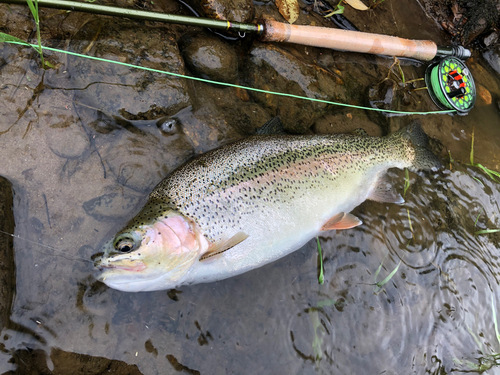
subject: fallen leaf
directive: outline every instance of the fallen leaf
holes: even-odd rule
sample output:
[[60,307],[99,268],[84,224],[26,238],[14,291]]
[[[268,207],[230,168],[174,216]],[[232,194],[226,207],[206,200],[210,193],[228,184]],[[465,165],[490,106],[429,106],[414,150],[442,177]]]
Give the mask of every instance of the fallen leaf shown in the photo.
[[299,15],[300,8],[298,2],[298,0],[275,0],[275,3],[281,15],[291,24],[293,24],[297,19]]
[[477,87],[477,93],[483,104],[490,105],[492,102],[492,96],[490,92],[483,86],[480,84],[478,84]]
[[370,9],[360,0],[344,0],[344,2],[348,4],[355,9],[363,11]]
[[236,96],[241,100],[245,102],[248,102],[250,99],[248,92],[245,89],[241,88],[236,88]]

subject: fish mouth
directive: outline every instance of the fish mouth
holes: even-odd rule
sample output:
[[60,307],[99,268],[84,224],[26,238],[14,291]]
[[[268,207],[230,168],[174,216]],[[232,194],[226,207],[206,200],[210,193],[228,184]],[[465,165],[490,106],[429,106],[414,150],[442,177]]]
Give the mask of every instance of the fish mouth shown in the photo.
[[116,270],[130,272],[140,272],[146,269],[147,265],[141,261],[128,261],[124,264],[109,263],[109,261],[105,263],[102,259],[98,259],[94,265],[99,271],[105,272],[111,270]]
[[[105,284],[111,288],[125,292],[135,292],[152,291],[164,289],[165,281],[164,282],[165,274],[163,273],[134,272],[124,271],[125,272],[115,271],[118,269],[112,265],[106,265],[100,269],[99,273],[95,275],[96,280]],[[170,287],[176,287],[176,285],[171,285]]]

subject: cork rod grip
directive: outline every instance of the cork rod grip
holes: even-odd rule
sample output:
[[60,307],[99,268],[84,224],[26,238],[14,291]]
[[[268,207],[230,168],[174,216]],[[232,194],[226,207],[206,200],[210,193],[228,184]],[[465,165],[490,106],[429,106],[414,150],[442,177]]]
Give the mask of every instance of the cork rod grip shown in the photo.
[[275,21],[264,20],[264,31],[260,38],[262,41],[271,42],[285,42],[346,51],[416,58],[420,60],[429,61],[435,57],[437,52],[437,46],[433,41],[419,40],[413,40],[384,35],[313,26],[296,25],[292,25]]

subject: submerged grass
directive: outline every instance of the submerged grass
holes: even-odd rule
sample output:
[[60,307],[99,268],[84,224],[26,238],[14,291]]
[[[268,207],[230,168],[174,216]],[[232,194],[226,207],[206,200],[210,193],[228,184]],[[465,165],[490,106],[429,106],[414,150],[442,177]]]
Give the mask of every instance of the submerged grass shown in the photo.
[[401,263],[401,259],[400,261],[396,267],[386,278],[381,281],[378,282],[376,281],[377,277],[381,270],[383,265],[383,260],[375,273],[374,278],[375,283],[374,284],[374,293],[377,294],[381,291],[383,286],[392,279],[393,276],[395,275],[399,268]]
[[319,265],[320,269],[319,271],[318,280],[319,284],[323,284],[324,282],[324,273],[323,268],[324,270],[323,263],[322,250],[321,245],[319,239],[319,237],[316,237],[317,242],[317,246],[319,255]]
[[[462,360],[455,358],[452,360],[458,365],[464,365],[471,370],[466,372],[476,372],[481,373],[490,369],[497,366],[500,366],[500,353],[492,353],[478,358],[476,363],[469,360]],[[500,346],[500,335],[497,321],[495,305],[494,299],[492,294],[491,298],[491,302],[493,321],[496,337],[496,338]],[[478,350],[482,353],[484,353],[483,346],[477,335],[474,333],[468,325],[466,325],[468,331],[474,340],[477,346]]]
[[[500,173],[483,166],[482,164],[474,162],[474,129],[473,129],[471,138],[470,165],[476,167],[480,169],[484,172],[495,182],[500,183]],[[475,235],[490,234],[500,232],[500,228],[495,228],[491,229],[488,229],[476,231],[474,233]],[[482,211],[481,211],[476,218],[474,224],[474,228],[476,228],[477,223]],[[484,185],[477,177],[471,177],[479,183],[484,187]]]
[[[487,229],[476,231],[473,233],[476,235],[486,234],[490,234],[500,232],[500,229],[498,228],[495,228],[491,229]],[[481,211],[476,218],[474,224],[474,229],[476,228],[478,221],[479,218],[482,213],[482,209]]]
[[408,169],[406,167],[405,169],[405,173],[404,186],[403,197],[405,197],[408,190],[410,186],[409,173]]

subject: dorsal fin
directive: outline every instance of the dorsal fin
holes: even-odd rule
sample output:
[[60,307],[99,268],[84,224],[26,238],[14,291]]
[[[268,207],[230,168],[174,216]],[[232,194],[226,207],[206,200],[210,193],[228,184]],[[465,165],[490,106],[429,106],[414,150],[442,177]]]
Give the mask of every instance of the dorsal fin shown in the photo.
[[275,116],[264,124],[263,126],[258,129],[257,130],[255,134],[260,135],[267,135],[286,134],[285,128],[284,127],[281,121],[279,116]]
[[342,212],[334,216],[323,225],[321,229],[322,231],[331,230],[337,230],[353,228],[362,224],[362,221],[352,214]]
[[230,249],[245,240],[249,236],[243,232],[238,232],[227,240],[212,244],[207,252],[201,256],[199,260],[202,261],[222,253]]
[[360,128],[357,128],[353,130],[352,133],[353,134],[357,136],[369,136],[369,135],[364,129]]

